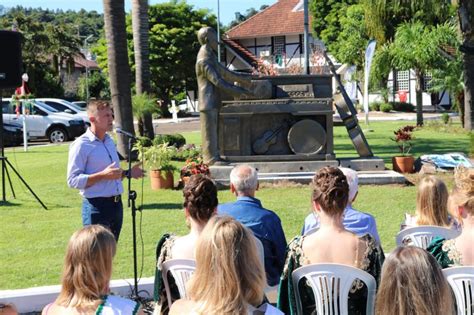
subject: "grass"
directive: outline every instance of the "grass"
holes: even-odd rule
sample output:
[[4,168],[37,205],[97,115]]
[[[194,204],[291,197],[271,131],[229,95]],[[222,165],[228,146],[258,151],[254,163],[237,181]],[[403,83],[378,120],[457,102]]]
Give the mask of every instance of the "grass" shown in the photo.
[[[66,187],[67,145],[55,145],[44,147],[34,147],[25,153],[20,148],[6,150],[6,156],[49,209],[45,211],[10,170],[17,199],[13,199],[7,182],[7,200],[0,209],[0,251],[2,255],[0,262],[0,289],[12,289],[55,284],[59,283],[65,249],[69,238],[73,232],[81,227],[81,199],[77,191]],[[154,273],[155,251],[156,243],[165,231],[183,235],[187,230],[182,209],[182,192],[177,190],[151,191],[149,179],[142,181],[133,181],[133,187],[138,193],[137,205],[141,205],[143,197],[143,211],[137,215],[137,225],[143,240],[143,277],[151,277]],[[415,186],[362,186],[355,207],[375,215],[384,250],[388,253],[394,246],[394,240],[404,213],[413,211],[415,204]],[[310,191],[307,185],[263,185],[262,189],[257,194],[264,206],[275,211],[280,216],[288,240],[300,232],[305,216],[309,213],[310,205],[309,201]],[[417,155],[428,153],[441,153],[454,151],[471,152],[472,142],[469,135],[453,128],[439,132],[428,127],[415,133],[416,138],[413,153]],[[124,208],[124,223],[114,264],[114,279],[133,278],[132,231],[130,209]],[[390,168],[390,158],[397,153],[395,144],[390,140],[393,130],[407,123],[401,122],[374,122],[369,127],[375,131],[365,134],[375,154],[383,158]],[[344,127],[336,127],[334,143],[337,157],[357,156]],[[200,143],[199,132],[184,133],[189,143]],[[234,200],[229,191],[219,191],[219,202]],[[141,265],[141,241],[139,237],[139,265]],[[451,185],[450,174],[442,177]],[[417,174],[410,177],[416,183]]]

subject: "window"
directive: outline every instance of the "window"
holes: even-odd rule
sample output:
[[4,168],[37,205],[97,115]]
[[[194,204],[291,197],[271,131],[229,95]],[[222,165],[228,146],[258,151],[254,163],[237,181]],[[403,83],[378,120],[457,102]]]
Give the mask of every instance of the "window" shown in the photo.
[[33,115],[47,116],[47,113],[42,110],[36,106],[34,106],[32,112]]
[[397,71],[396,74],[396,91],[409,91],[409,86],[410,82],[409,77],[410,79],[409,70],[405,70],[407,71]]
[[285,53],[285,36],[278,36],[274,37],[274,55],[281,55]]
[[424,75],[423,82],[423,90],[426,91],[432,88],[432,74],[429,72],[428,72]]

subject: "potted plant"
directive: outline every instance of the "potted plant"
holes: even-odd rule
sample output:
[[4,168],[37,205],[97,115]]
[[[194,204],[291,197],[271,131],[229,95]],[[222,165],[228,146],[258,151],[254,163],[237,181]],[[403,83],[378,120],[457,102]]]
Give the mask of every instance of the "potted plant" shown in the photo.
[[150,175],[151,187],[153,190],[174,188],[174,183],[173,170],[176,168],[170,163],[175,153],[175,147],[171,146],[167,143],[157,144],[153,144],[149,146],[145,146],[145,143],[138,141],[135,145],[134,149],[140,153],[138,157],[141,161],[143,159],[146,165],[150,170]]
[[203,162],[203,158],[199,154],[199,156],[193,158],[189,158],[185,161],[185,165],[181,168],[180,173],[181,178],[179,187],[180,186],[184,186],[189,180],[190,176],[197,174],[201,174],[208,175],[210,174],[209,165]]
[[411,142],[414,138],[412,134],[416,127],[414,126],[408,125],[397,129],[399,130],[394,131],[395,136],[392,140],[396,142],[400,151],[401,155],[392,157],[393,169],[398,172],[405,173],[413,173],[414,159],[413,155],[408,155],[412,147],[412,143]]

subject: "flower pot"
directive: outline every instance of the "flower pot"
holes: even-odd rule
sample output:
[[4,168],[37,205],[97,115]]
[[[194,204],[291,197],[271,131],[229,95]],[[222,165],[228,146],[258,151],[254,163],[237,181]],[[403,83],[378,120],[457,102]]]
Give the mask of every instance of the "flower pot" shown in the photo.
[[392,157],[393,170],[402,173],[413,173],[414,163],[414,157],[412,156],[394,156],[396,157]]
[[150,170],[150,176],[151,186],[152,190],[166,189],[170,189],[174,187],[174,183],[173,172],[171,171]]

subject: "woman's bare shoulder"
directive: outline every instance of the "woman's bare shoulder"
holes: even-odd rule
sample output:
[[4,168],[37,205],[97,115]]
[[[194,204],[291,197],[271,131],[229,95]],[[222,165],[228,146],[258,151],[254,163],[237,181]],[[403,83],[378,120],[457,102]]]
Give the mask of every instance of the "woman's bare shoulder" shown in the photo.
[[177,314],[175,315],[182,314],[191,314],[193,309],[195,306],[195,302],[188,300],[183,299],[179,299],[172,304],[169,314],[172,315]]

